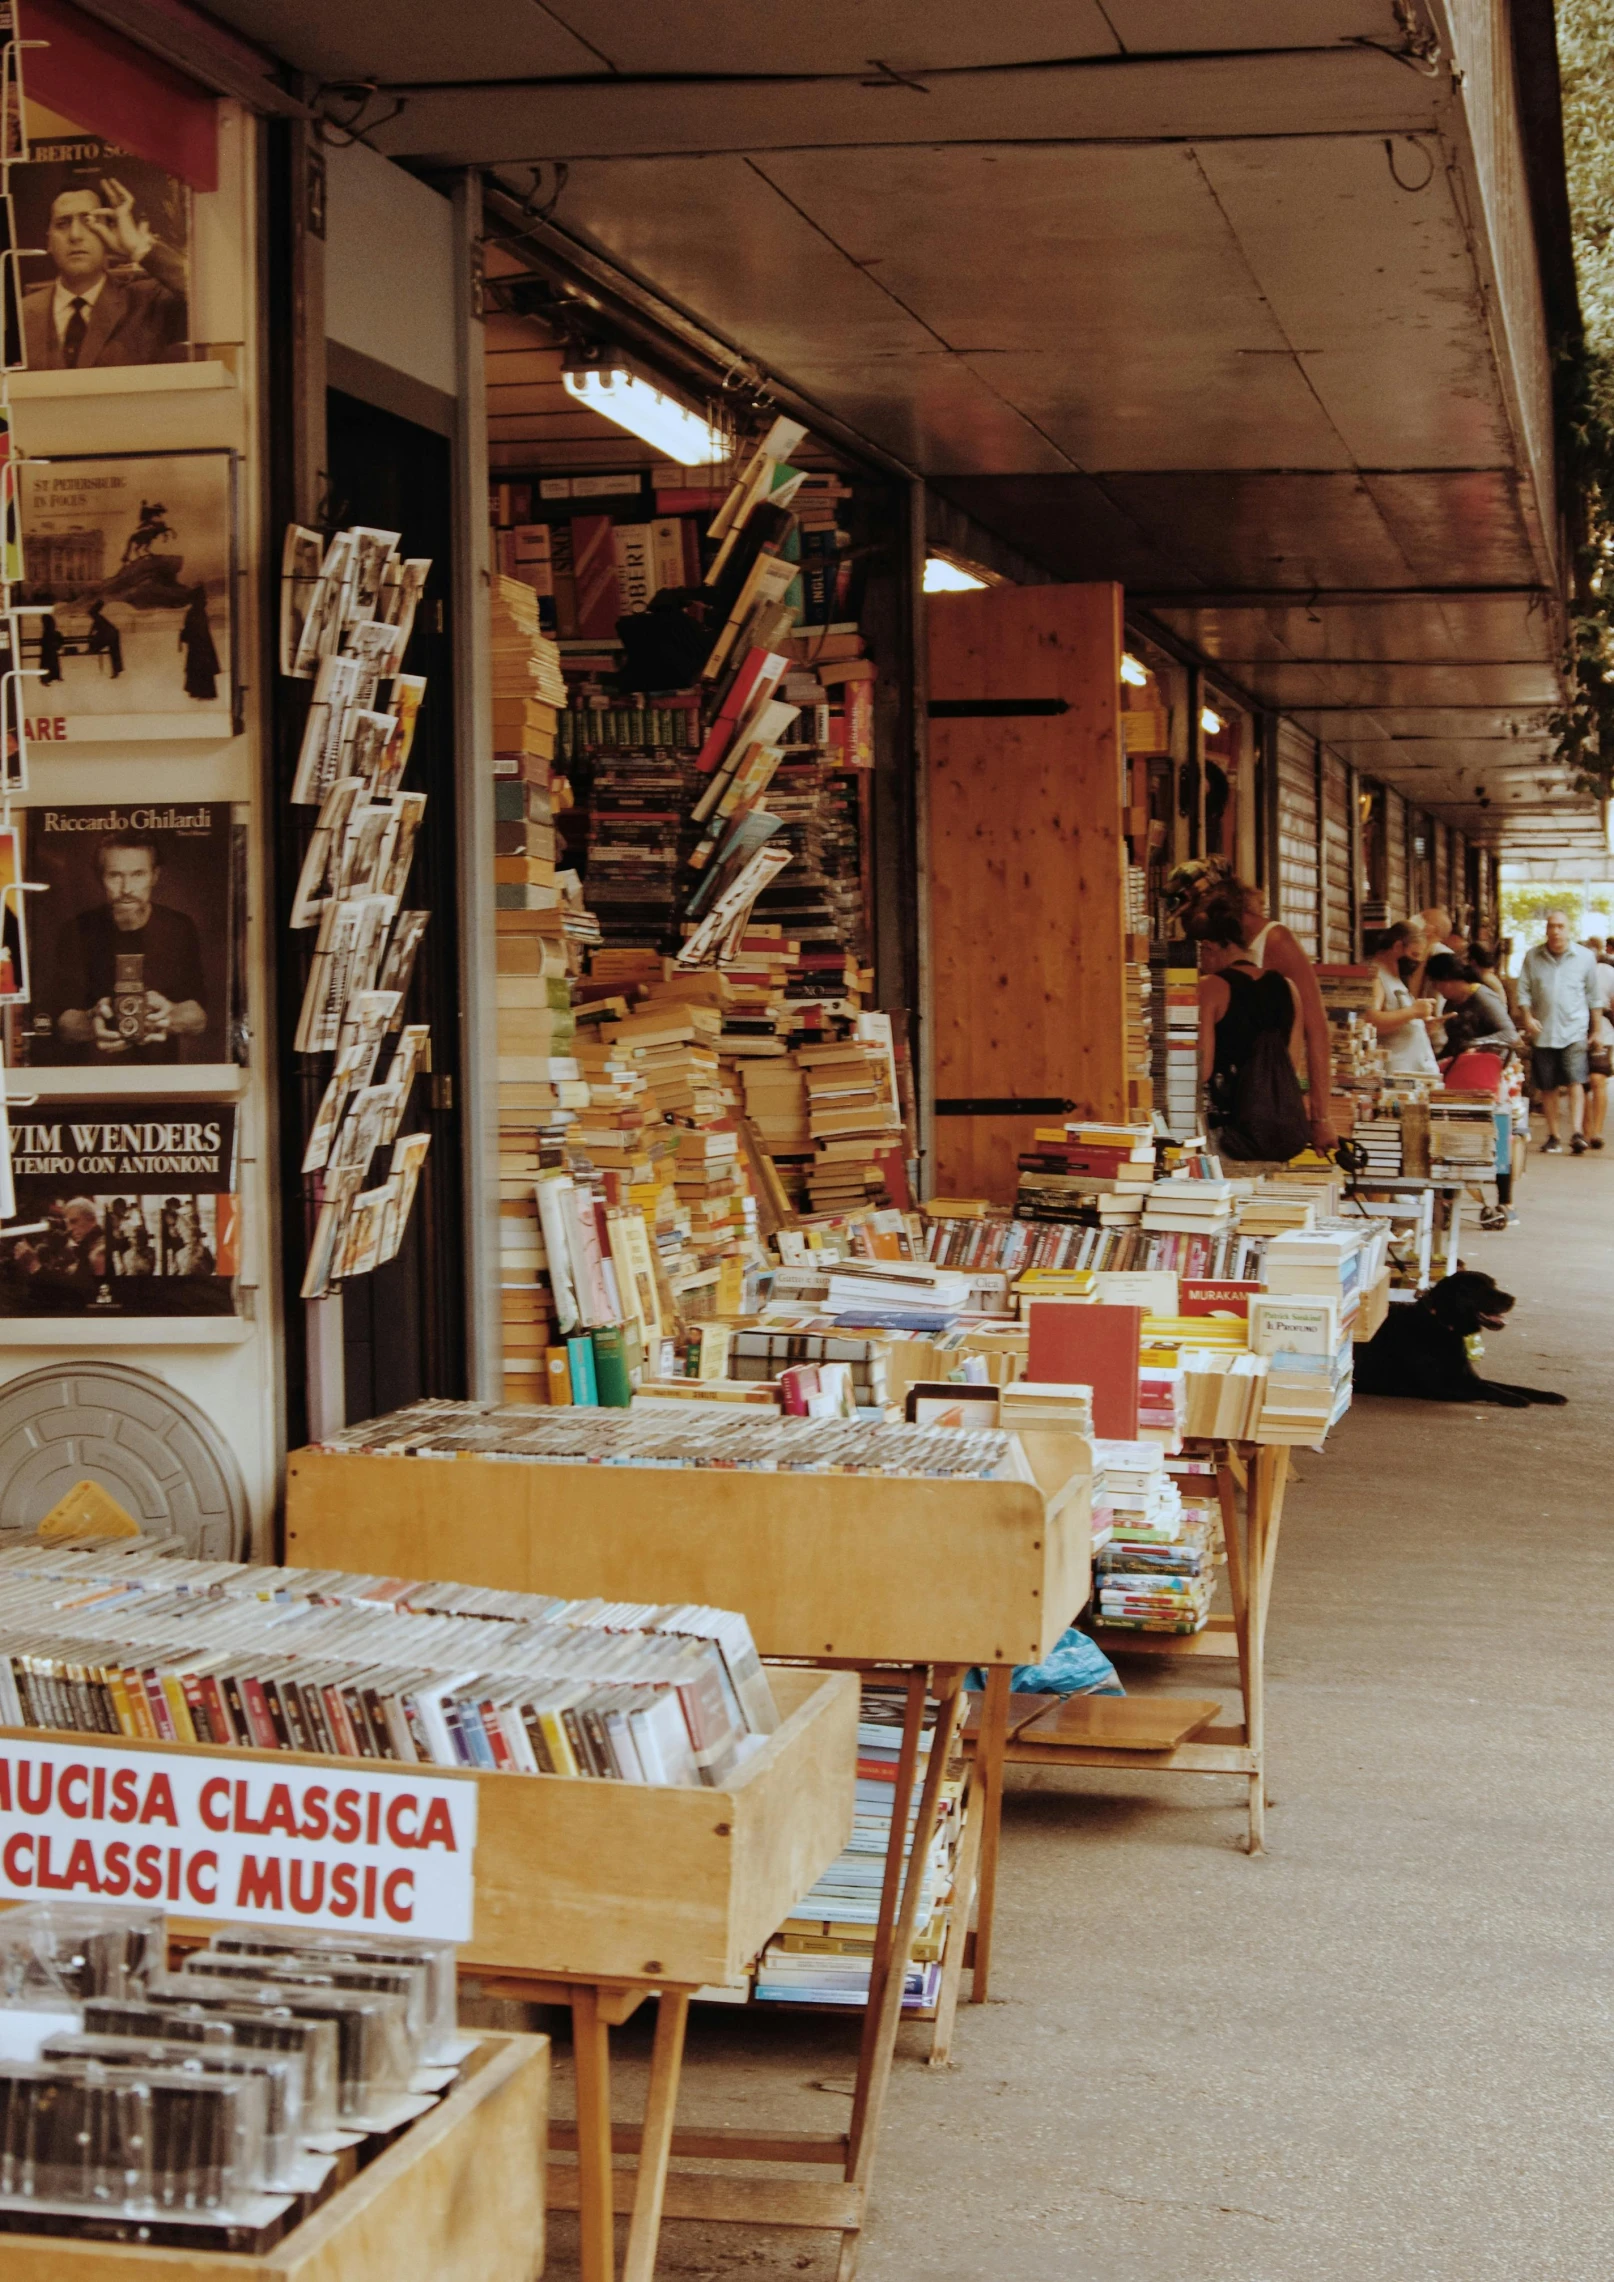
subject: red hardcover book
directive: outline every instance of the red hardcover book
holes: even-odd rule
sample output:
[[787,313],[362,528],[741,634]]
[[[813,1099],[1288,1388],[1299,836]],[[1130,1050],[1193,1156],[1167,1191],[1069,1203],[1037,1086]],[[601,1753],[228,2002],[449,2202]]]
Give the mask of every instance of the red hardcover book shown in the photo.
[[1256,1281],[1185,1280],[1179,1283],[1179,1311],[1184,1316],[1230,1316],[1248,1320],[1250,1297],[1264,1288]]
[[1028,1310],[1029,1348],[1026,1377],[1033,1382],[1089,1386],[1092,1390],[1094,1432],[1104,1439],[1135,1440],[1138,1433],[1142,1307],[1033,1301]]
[[585,639],[613,638],[623,607],[615,555],[614,526],[609,515],[571,518],[578,637]]
[[750,649],[738,668],[702,744],[696,766],[707,775],[717,768],[733,739],[741,719],[757,701],[764,701],[773,694],[786,669],[787,659],[781,654],[757,648]]

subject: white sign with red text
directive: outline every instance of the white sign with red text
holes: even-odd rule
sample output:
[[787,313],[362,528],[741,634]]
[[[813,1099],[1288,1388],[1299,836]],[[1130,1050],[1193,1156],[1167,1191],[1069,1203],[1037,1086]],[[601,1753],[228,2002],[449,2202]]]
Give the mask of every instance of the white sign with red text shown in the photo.
[[477,1786],[402,1769],[333,1773],[229,1758],[10,1742],[0,1751],[0,1897],[19,1900],[51,1897],[162,1904],[176,1914],[465,1942],[472,1931]]

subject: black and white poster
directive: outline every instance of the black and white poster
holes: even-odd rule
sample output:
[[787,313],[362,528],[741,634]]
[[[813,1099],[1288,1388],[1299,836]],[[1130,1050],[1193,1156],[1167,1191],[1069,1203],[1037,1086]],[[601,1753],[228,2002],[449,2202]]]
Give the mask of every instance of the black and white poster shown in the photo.
[[18,1234],[0,1233],[0,1317],[53,1316],[77,1317],[230,1315],[235,1311],[234,1286],[240,1263],[239,1200],[236,1190],[234,1107],[150,1101],[116,1101],[35,1106],[13,1119],[11,1139]]
[[19,259],[23,355],[30,371],[82,370],[170,363],[187,359],[190,324],[190,206],[187,185],[157,166],[99,137],[86,134],[34,140],[28,160],[10,165],[9,182],[18,246],[26,250]]
[[230,737],[233,725],[232,598],[234,456],[226,450],[22,460],[16,469],[24,571],[20,600],[43,614],[22,620],[26,733],[33,743]]
[[115,803],[39,806],[24,814],[26,876],[41,889],[28,896],[31,996],[19,1033],[20,1058],[35,1066],[75,1065],[111,1069],[145,1065],[221,1063],[230,1059],[231,982],[237,927],[230,803]]

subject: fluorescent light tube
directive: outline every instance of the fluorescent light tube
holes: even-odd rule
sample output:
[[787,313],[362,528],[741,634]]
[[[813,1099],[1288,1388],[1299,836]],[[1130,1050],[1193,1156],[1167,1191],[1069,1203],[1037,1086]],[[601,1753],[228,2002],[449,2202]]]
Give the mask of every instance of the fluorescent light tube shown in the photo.
[[574,399],[638,437],[669,460],[686,467],[710,466],[727,458],[727,441],[715,427],[673,398],[631,372],[588,368],[563,372],[564,387]]

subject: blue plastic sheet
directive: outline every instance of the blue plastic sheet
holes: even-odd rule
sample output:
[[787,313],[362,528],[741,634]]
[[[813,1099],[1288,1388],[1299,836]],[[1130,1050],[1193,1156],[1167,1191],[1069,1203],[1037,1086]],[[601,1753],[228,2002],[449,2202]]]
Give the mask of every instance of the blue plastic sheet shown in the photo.
[[[1089,1637],[1074,1627],[1068,1629],[1041,1664],[1014,1666],[1012,1682],[1013,1691],[1068,1696],[1079,1694],[1124,1695],[1124,1688],[1111,1662]],[[967,1685],[978,1690],[984,1687],[984,1675],[978,1670],[969,1673]]]

